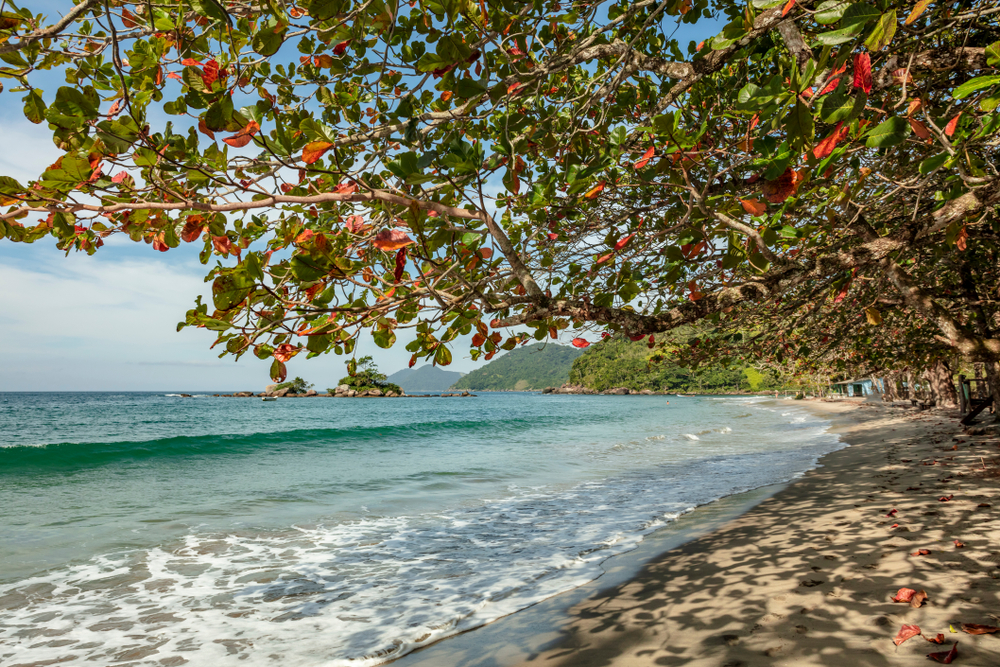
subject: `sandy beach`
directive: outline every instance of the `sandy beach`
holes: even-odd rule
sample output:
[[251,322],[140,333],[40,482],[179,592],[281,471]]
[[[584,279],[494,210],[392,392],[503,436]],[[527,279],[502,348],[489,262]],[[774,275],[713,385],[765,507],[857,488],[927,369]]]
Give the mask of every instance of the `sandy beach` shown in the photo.
[[[498,667],[645,666],[751,667],[758,665],[864,666],[930,664],[927,654],[948,651],[958,642],[954,664],[1000,666],[1000,634],[968,634],[961,624],[1000,625],[1000,450],[995,439],[965,436],[954,415],[889,408],[878,404],[807,402],[808,407],[829,416],[835,429],[850,446],[821,458],[821,466],[773,494],[728,501],[729,512],[741,512],[740,502],[754,507],[730,520],[722,509],[698,510],[678,522],[677,545],[651,558],[620,582],[612,575],[485,627],[412,654],[397,663],[412,666],[457,664]],[[903,587],[926,592],[927,598],[920,607],[890,599]],[[897,645],[892,642],[904,625],[917,625],[921,633]]]

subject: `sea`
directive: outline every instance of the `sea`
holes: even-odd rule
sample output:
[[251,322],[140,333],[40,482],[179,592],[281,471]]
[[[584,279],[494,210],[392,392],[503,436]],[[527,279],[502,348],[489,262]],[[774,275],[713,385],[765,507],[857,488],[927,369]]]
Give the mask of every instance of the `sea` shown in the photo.
[[0,393],[0,665],[137,665],[365,667],[390,661],[414,649],[500,618],[601,576],[601,564],[692,509],[732,494],[793,479],[816,465],[819,456],[843,446],[823,421],[792,401],[760,397],[600,396],[485,393],[472,397],[371,399],[297,398],[273,400],[159,393]]

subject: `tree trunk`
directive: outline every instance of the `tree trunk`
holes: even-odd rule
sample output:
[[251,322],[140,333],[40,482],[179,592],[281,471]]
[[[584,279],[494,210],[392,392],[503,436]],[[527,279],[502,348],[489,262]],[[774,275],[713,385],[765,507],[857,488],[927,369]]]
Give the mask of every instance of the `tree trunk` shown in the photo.
[[889,373],[884,379],[885,391],[882,399],[888,402],[892,402],[898,399],[897,378],[896,373]]
[[993,398],[993,405],[991,409],[997,420],[1000,421],[1000,410],[997,409],[1000,407],[1000,363],[993,362],[989,362],[984,364],[987,380],[989,387],[989,393]]
[[937,407],[953,408],[957,407],[958,399],[950,367],[946,361],[938,360],[934,365],[927,369],[926,373],[931,394],[936,403]]

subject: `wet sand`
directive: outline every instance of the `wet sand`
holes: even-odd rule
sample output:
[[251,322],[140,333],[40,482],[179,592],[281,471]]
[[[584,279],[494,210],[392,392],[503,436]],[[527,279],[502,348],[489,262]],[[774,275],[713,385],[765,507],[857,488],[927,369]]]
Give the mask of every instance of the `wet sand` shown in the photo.
[[[1000,634],[970,635],[961,630],[961,623],[1000,625],[1000,450],[996,439],[964,436],[954,416],[890,408],[875,404],[809,402],[802,404],[831,418],[834,431],[852,446],[822,457],[820,466],[793,483],[736,496],[699,509],[646,540],[638,550],[607,561],[608,574],[586,586],[555,597],[482,628],[449,639],[395,661],[395,666],[558,667],[649,666],[734,667],[779,666],[872,667],[887,665],[934,664],[924,656],[959,644],[955,665],[1000,666]],[[928,599],[919,609],[889,599],[902,587],[927,591]],[[925,636],[945,635],[939,646],[918,635],[897,646],[892,641],[903,624],[918,625]]]

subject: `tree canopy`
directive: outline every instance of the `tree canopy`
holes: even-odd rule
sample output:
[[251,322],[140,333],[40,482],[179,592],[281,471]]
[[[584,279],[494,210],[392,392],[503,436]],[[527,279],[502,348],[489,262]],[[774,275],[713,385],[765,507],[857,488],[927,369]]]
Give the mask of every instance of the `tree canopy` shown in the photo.
[[[360,334],[391,347],[400,328],[413,328],[412,356],[448,365],[456,337],[472,333],[472,355],[489,357],[531,338],[509,327],[527,326],[537,340],[569,328],[614,332],[638,338],[704,319],[719,327],[717,354],[834,359],[858,367],[953,355],[984,362],[1000,393],[998,321],[998,130],[1000,126],[1000,1],[726,0],[540,0],[527,4],[508,0],[268,0],[264,2],[85,0],[54,20],[8,2],[0,20],[0,56],[7,104],[16,95],[27,120],[48,126],[63,156],[29,183],[0,176],[0,236],[26,243],[53,236],[61,249],[95,252],[111,234],[125,234],[165,252],[183,243],[201,244],[214,299],[189,311],[183,324],[214,330],[225,353],[272,359],[271,377],[285,379],[284,363],[297,354],[350,353]],[[676,27],[715,17],[725,24],[720,33],[698,44],[680,44]],[[44,88],[48,70],[64,77],[66,85]]]

